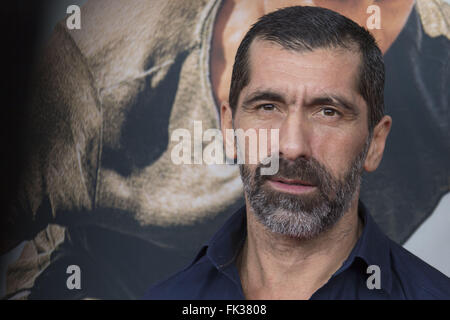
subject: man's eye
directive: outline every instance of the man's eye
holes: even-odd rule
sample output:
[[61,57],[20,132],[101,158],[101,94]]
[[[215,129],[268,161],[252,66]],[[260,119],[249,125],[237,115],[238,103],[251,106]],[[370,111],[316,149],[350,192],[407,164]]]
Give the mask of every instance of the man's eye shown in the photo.
[[325,108],[321,109],[322,116],[323,115],[329,117],[331,117],[339,115],[338,111],[334,109],[330,108]]
[[275,110],[275,106],[272,104],[261,104],[263,105],[259,105],[258,108],[259,109],[261,109],[265,111],[271,111]]

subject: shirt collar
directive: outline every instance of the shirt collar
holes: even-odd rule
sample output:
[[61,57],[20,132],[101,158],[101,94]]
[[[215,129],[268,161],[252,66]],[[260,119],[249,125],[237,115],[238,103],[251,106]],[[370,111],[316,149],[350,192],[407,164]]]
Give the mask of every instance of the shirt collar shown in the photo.
[[217,268],[221,269],[233,263],[239,253],[247,235],[246,214],[246,207],[243,206],[229,218],[219,231],[215,234],[207,244],[208,247],[207,254],[210,259]]
[[[392,286],[392,280],[390,256],[390,241],[379,228],[364,205],[360,200],[358,208],[358,213],[363,222],[363,231],[355,246],[348,257],[343,264],[333,276],[334,277],[346,270],[354,264],[356,257],[361,259],[368,265],[375,265],[380,268],[381,276],[381,288],[390,294]],[[246,207],[244,206],[232,215],[223,226],[211,239],[204,247],[201,252],[206,252],[207,256],[213,264],[218,270],[223,272],[235,282],[235,271],[230,268],[233,264],[241,249],[247,235],[246,216]],[[360,271],[369,276],[366,269]]]
[[[358,213],[364,224],[362,233],[347,259],[333,276],[336,276],[354,264],[356,258],[359,258],[363,260],[367,266],[372,265],[378,266],[380,268],[381,278],[381,289],[385,290],[387,293],[391,293],[392,283],[390,245],[390,241],[387,237],[381,230],[373,219],[368,210],[363,203],[359,200]],[[360,272],[366,273],[368,278],[371,274],[367,274],[367,269],[365,269]]]

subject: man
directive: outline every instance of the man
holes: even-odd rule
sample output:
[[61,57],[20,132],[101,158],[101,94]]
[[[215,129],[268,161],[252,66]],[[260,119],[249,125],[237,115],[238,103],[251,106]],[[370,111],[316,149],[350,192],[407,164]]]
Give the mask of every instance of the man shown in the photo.
[[[38,73],[32,106],[27,114],[31,129],[25,135],[29,153],[13,208],[3,215],[1,252],[13,257],[0,278],[7,278],[6,297],[55,298],[140,298],[149,285],[165,277],[187,263],[197,249],[243,202],[238,167],[232,166],[220,171],[207,165],[185,166],[174,165],[170,158],[173,145],[171,134],[178,128],[192,129],[192,119],[202,120],[206,127],[219,127],[218,104],[228,92],[235,51],[244,33],[257,18],[280,7],[302,4],[328,7],[365,26],[368,16],[367,7],[376,4],[382,12],[381,29],[371,30],[384,53],[387,68],[386,107],[396,120],[381,168],[366,178],[361,190],[361,198],[373,210],[374,218],[395,241],[402,243],[431,212],[443,194],[448,193],[448,122],[444,116],[448,106],[446,83],[449,77],[445,69],[449,44],[448,35],[436,18],[448,11],[448,4],[436,1],[388,0],[346,1],[324,0],[281,0],[275,1],[205,0],[192,2],[97,0],[88,2],[81,8],[82,30],[69,30],[63,20],[56,28]],[[82,290],[67,290],[67,266],[78,264],[83,272]],[[432,227],[434,238],[442,239]],[[406,145],[404,136],[413,138]],[[436,10],[423,10],[430,6]],[[144,258],[139,252],[147,252]]]
[[[363,169],[369,172],[374,171],[380,163],[392,121],[383,111],[384,66],[381,52],[370,34],[350,20],[328,9],[296,6],[279,10],[264,16],[250,29],[239,46],[233,68],[229,100],[221,104],[221,121],[223,133],[228,129],[279,129],[279,152],[279,171],[271,176],[261,175],[262,165],[240,164],[246,206],[234,214],[217,234],[204,246],[191,264],[182,271],[152,287],[145,297],[152,299],[421,299],[450,299],[450,279],[426,264],[386,237],[378,228],[359,198],[360,180]],[[372,269],[379,280],[371,283],[369,277]]]

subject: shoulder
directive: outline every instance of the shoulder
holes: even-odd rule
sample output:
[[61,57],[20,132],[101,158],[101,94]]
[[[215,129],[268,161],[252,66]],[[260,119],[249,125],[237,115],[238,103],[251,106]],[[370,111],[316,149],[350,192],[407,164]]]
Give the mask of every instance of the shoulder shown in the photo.
[[404,248],[391,240],[391,267],[393,271],[393,285],[399,288],[407,299],[450,299],[450,278],[445,275],[416,256]]
[[172,300],[195,299],[199,297],[199,291],[200,289],[213,271],[213,267],[206,255],[202,255],[200,258],[196,258],[192,263],[182,270],[177,272],[169,277],[156,283],[149,288],[143,297],[146,300]]
[[[181,2],[160,0],[148,1],[120,1],[98,0],[89,1],[81,7],[81,30],[70,30],[69,32],[83,52],[92,59],[111,57],[121,54],[119,62],[126,56],[128,60],[132,60],[146,51],[153,50],[162,46],[167,49],[168,45],[172,47],[182,47],[188,45],[192,40],[189,35],[193,33],[204,9],[207,5],[207,0],[191,2]],[[65,20],[60,22],[65,25]]]

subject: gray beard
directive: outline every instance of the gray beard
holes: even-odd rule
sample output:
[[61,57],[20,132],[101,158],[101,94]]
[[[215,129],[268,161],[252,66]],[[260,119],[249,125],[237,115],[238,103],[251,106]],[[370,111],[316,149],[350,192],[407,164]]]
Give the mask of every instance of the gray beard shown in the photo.
[[254,176],[245,164],[240,164],[240,170],[246,196],[249,203],[258,221],[262,223],[269,231],[280,234],[302,239],[311,239],[333,226],[348,210],[361,182],[362,169],[371,139],[369,136],[362,151],[353,161],[349,169],[341,179],[333,177],[323,165],[313,158],[309,159],[299,158],[293,162],[280,158],[280,168],[276,176],[310,182],[316,186],[316,190],[306,195],[295,195],[276,191],[263,184],[270,176],[260,175],[261,163],[256,167]]

